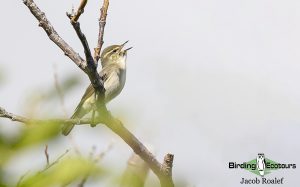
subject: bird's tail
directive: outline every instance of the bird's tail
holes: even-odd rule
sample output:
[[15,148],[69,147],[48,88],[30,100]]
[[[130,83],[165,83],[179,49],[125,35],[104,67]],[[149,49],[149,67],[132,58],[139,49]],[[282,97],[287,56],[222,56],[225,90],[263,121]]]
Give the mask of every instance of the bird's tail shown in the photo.
[[[64,124],[62,128],[62,134],[66,136],[70,133],[73,128],[74,128],[75,124]],[[74,113],[71,117],[71,119],[82,118],[80,117],[84,116],[85,113],[79,108],[81,107],[77,107]]]
[[75,124],[65,124],[62,129],[62,134],[66,136],[70,133],[73,128],[74,128]]
[[[62,134],[66,136],[70,133],[73,128],[74,128],[75,124],[64,124],[64,126],[62,128]],[[71,119],[75,119],[77,117],[73,115],[76,113],[74,113],[71,118]]]
[[65,124],[62,129],[62,134],[66,136],[70,133],[73,128],[74,128],[75,124]]

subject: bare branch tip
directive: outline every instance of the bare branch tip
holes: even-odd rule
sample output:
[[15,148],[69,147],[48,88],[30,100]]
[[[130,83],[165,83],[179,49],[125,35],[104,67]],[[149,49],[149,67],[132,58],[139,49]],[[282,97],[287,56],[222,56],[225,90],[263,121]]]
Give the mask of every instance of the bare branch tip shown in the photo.
[[165,175],[171,177],[172,177],[172,171],[173,163],[174,155],[169,153],[165,155],[164,160],[162,165],[162,169]]
[[169,153],[165,155],[164,159],[164,163],[163,164],[167,167],[171,167],[172,169],[173,163],[174,155]]
[[72,14],[68,12],[66,12],[66,16],[70,19],[72,19]]
[[0,108],[0,114],[2,114],[6,113],[5,109],[1,107]]
[[103,40],[104,30],[106,22],[107,13],[109,4],[109,0],[104,0],[103,3],[103,4],[100,10],[100,16],[98,20],[99,22],[99,29],[98,40],[97,47],[95,49],[94,58],[97,63],[100,58],[100,53],[102,48],[103,42],[104,44]]
[[81,0],[80,4],[76,12],[74,12],[74,8],[72,8],[72,13],[67,16],[71,19],[72,24],[73,23],[76,23],[78,20],[80,16],[80,15],[84,13],[84,9],[87,3],[87,0]]
[[0,117],[7,117],[7,112],[4,108],[0,107]]

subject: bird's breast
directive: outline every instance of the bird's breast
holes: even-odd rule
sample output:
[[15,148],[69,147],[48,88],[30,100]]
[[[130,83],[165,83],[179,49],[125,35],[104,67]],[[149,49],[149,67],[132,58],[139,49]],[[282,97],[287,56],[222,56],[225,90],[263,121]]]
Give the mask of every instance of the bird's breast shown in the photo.
[[111,73],[111,74],[105,82],[104,85],[106,91],[105,92],[105,97],[106,103],[113,99],[114,98],[118,95],[119,95],[122,90],[124,87],[126,80],[126,70],[120,70],[120,68],[118,72]]

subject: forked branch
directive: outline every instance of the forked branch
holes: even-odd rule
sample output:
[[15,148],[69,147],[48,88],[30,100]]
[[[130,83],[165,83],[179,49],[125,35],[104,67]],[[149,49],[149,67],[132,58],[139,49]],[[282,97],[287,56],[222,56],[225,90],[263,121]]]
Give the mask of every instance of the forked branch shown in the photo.
[[174,185],[172,179],[172,173],[173,155],[168,153],[165,157],[163,164],[160,164],[154,156],[135,136],[125,127],[121,121],[111,116],[109,112],[104,115],[98,116],[95,121],[91,119],[82,119],[79,121],[76,119],[53,119],[45,120],[35,119],[31,119],[11,113],[7,112],[5,109],[0,107],[0,117],[7,118],[13,121],[17,121],[26,124],[37,124],[46,122],[50,122],[66,124],[67,123],[79,125],[96,123],[97,124],[104,124],[114,132],[120,137],[131,147],[133,151],[143,159],[148,165],[151,170],[157,175],[160,180],[162,187],[173,187]]
[[[67,14],[73,27],[76,32],[77,35],[81,42],[82,46],[83,46],[86,59],[88,72],[87,73],[96,92],[99,97],[99,102],[103,101],[105,89],[104,90],[103,82],[99,75],[97,71],[97,62],[93,59],[86,36],[84,34],[81,30],[79,21],[78,20],[80,16],[84,11],[85,6],[87,2],[87,0],[81,0],[80,6],[76,12],[68,13]],[[99,104],[103,105],[103,102]]]
[[72,17],[71,21],[75,23],[76,22],[77,22],[80,16],[84,11],[84,9],[87,3],[87,0],[81,0],[80,4],[76,12]]
[[[84,35],[81,31],[78,20],[86,4],[86,0],[82,0],[77,12],[73,15],[69,16],[72,24],[84,48],[86,60],[84,60],[60,37],[44,14],[32,0],[22,0],[39,22],[39,26],[43,28],[51,40],[77,65],[87,74],[96,92],[100,93],[100,95],[103,95],[105,91],[102,80],[97,72],[97,63],[100,58],[100,53],[103,43],[104,26],[105,28],[109,0],[104,0],[103,6],[101,9],[101,13],[99,21],[99,28],[98,43],[95,51],[94,60],[91,56],[91,53],[88,44]],[[150,169],[156,174],[160,181],[162,187],[175,187],[172,178],[172,171],[173,155],[167,154],[163,163],[158,162],[152,153],[123,125],[121,121],[113,117],[104,105],[104,107],[99,108],[101,115],[95,120],[83,119],[79,121],[76,119],[56,119],[46,120],[48,123],[50,121],[60,123],[85,124],[100,123],[104,124],[124,140],[133,150],[139,156],[148,164]],[[7,112],[2,108],[0,108],[0,117],[8,118],[14,121],[18,121],[25,124],[44,122],[44,120],[30,119]]]
[[23,2],[29,9],[39,22],[39,26],[42,27],[47,34],[51,41],[52,40],[57,46],[61,47],[60,48],[64,53],[66,55],[78,66],[87,74],[92,84],[95,89],[100,95],[104,95],[105,90],[103,86],[103,81],[101,80],[99,75],[94,65],[94,63],[87,64],[87,61],[86,61],[67,44],[58,34],[45,15],[39,8],[35,3],[33,0],[23,0]]

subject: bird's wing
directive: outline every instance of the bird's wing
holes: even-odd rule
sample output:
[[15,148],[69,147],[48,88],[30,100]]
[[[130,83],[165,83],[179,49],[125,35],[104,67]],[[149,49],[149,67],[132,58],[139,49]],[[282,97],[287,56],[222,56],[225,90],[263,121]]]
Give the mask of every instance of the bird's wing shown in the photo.
[[[94,89],[91,83],[87,88],[83,96],[82,97],[80,102],[75,110],[76,110],[81,107],[82,104],[89,98],[94,94]],[[110,74],[109,70],[108,72],[109,68],[105,68],[100,72],[100,76],[103,81],[103,82],[108,81],[106,80],[110,77],[108,75]]]
[[83,102],[94,94],[94,89],[91,83],[87,88],[83,96],[82,97],[81,102]]
[[107,81],[108,77],[108,75],[109,75],[113,72],[118,71],[120,69],[119,65],[115,64],[110,64],[106,65],[106,66],[102,68],[102,69],[100,73],[99,72],[100,76],[104,82]]
[[79,117],[79,118],[83,117],[81,115],[82,112],[81,111],[82,106],[87,99],[91,97],[94,93],[94,89],[91,83],[87,88],[84,94],[81,99],[80,103],[77,106],[74,113],[71,118],[75,118]]
[[[94,89],[91,83],[86,90],[83,96],[82,97],[81,101],[82,103],[87,99],[94,94]],[[101,71],[100,74],[100,78],[104,81],[102,82],[106,82],[109,77],[107,76],[111,73],[106,70],[108,70],[108,68],[107,68],[102,69],[107,71],[105,71]]]
[[[100,73],[100,76],[104,83],[105,93],[105,100],[108,101],[109,101],[117,95],[118,95],[118,88],[120,84],[119,81],[119,77],[120,71],[118,66],[113,64],[105,66]],[[90,98],[94,93],[94,89],[92,85],[93,84],[90,84],[82,97],[80,102],[76,108],[72,118],[81,118],[85,113],[86,112],[82,111],[82,106],[86,100]]]

